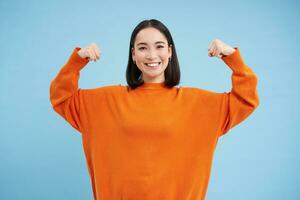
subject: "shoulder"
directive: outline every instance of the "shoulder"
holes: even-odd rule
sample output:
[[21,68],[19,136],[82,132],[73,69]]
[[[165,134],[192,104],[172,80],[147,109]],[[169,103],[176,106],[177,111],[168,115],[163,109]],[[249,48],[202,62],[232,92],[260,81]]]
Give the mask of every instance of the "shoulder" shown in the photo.
[[179,90],[182,90],[182,93],[186,93],[185,94],[190,96],[194,96],[201,99],[206,100],[213,100],[222,99],[223,97],[226,93],[224,92],[219,92],[211,90],[204,89],[196,87],[180,87]]
[[208,90],[196,87],[184,86],[180,86],[179,89],[187,93],[192,93],[206,95],[212,95],[218,93],[210,90]]
[[94,96],[105,95],[109,94],[118,93],[122,90],[124,90],[122,85],[120,84],[115,84],[111,85],[107,85],[95,88],[92,88],[80,89],[80,91],[83,95],[90,96]]

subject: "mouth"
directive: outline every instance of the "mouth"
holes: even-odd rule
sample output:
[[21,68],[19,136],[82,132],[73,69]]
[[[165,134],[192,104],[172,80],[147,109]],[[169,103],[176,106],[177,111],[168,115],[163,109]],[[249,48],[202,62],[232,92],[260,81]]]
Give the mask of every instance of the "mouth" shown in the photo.
[[159,67],[161,63],[162,62],[157,62],[153,63],[143,63],[145,64],[147,68],[151,69],[155,69],[159,68]]

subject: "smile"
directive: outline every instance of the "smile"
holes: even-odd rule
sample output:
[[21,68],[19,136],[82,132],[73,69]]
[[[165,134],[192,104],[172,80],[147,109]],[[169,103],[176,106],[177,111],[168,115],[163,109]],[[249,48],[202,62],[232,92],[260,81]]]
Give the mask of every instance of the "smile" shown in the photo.
[[159,66],[161,62],[157,62],[155,63],[145,63],[146,66],[151,67],[158,67]]

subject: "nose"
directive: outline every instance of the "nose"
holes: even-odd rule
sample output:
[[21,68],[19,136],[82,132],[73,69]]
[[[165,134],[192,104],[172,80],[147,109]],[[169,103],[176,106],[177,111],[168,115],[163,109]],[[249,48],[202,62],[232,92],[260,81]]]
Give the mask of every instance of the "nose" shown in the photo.
[[152,50],[150,49],[147,54],[146,57],[147,59],[152,60],[156,58],[156,54],[155,50]]

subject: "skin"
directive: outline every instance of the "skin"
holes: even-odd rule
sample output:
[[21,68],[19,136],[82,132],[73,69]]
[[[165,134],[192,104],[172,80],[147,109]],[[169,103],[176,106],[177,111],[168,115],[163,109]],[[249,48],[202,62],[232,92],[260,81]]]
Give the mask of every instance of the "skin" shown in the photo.
[[77,52],[80,57],[86,59],[88,59],[90,61],[96,61],[100,59],[101,55],[101,50],[97,47],[96,43],[91,43],[91,44],[83,48],[82,48]]
[[[172,54],[172,49],[169,45],[167,40],[165,36],[158,30],[151,27],[143,29],[137,34],[135,39],[134,46],[132,49],[132,58],[135,63],[142,73],[142,77],[144,82],[155,83],[162,83],[165,79],[164,72],[167,67],[169,62],[169,58],[171,58]],[[146,63],[156,63],[159,62],[159,66],[155,68],[147,66]]]
[[[161,32],[154,28],[150,27],[141,30],[137,35],[135,39],[134,47],[131,49],[132,53],[132,58],[133,60],[141,71],[144,82],[155,83],[161,83],[165,81],[164,72],[168,65],[169,59],[172,55],[172,49],[169,45],[165,36]],[[221,58],[229,55],[237,51],[232,47],[218,39],[214,39],[209,45],[208,50],[208,56],[213,57]],[[96,61],[100,59],[101,55],[101,50],[97,47],[96,43],[92,43],[86,47],[82,48],[78,51],[78,55],[82,58],[88,59],[90,61]],[[155,68],[149,67],[144,63],[152,63],[154,62],[160,62],[159,67]]]
[[210,57],[214,57],[221,58],[225,56],[227,56],[235,52],[236,50],[232,47],[218,39],[214,39],[210,44],[208,48],[208,54]]

